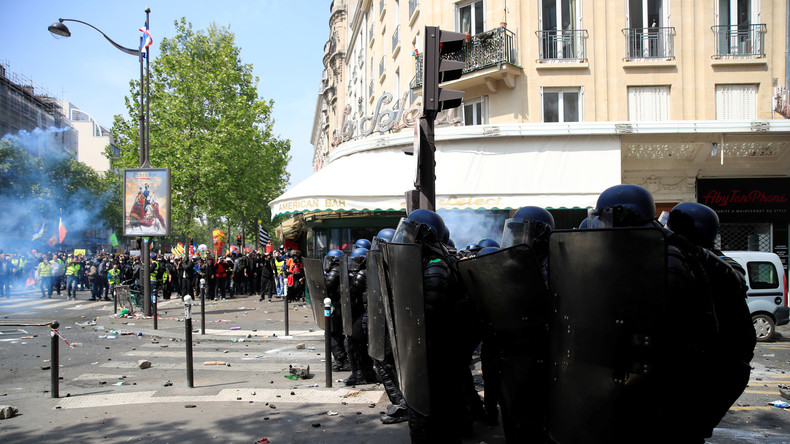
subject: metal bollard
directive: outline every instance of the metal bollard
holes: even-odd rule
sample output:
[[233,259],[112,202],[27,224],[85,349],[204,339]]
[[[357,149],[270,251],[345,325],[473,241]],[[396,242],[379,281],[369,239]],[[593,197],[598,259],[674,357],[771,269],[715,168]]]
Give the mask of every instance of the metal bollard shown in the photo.
[[201,334],[204,335],[206,334],[205,308],[207,292],[205,286],[205,279],[201,279],[200,283],[201,287]]
[[59,398],[59,338],[57,334],[57,329],[59,326],[59,321],[53,321],[50,323],[51,331],[51,389],[51,398]]
[[289,311],[288,298],[285,294],[283,298],[284,302],[284,312],[285,336],[289,336]]
[[331,340],[331,298],[325,298],[324,301],[325,329],[325,359],[326,367],[325,371],[326,377],[326,388],[332,388],[332,371]]
[[158,330],[158,312],[156,292],[156,288],[155,281],[151,281],[151,299],[153,311],[153,326],[154,330]]
[[182,299],[184,300],[185,318],[185,330],[186,354],[187,363],[186,361],[187,373],[187,384],[189,388],[194,388],[193,377],[193,361],[192,338],[191,300],[191,296],[187,295]]

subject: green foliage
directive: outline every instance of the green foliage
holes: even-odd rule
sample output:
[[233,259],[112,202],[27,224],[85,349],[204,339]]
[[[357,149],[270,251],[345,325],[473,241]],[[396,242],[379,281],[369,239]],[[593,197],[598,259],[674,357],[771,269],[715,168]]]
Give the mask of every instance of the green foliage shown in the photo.
[[[184,18],[174,23],[177,33],[175,37],[162,40],[159,57],[151,61],[150,100],[150,163],[155,167],[170,167],[172,182],[172,221],[175,238],[183,240],[183,234],[198,232],[196,219],[212,221],[216,227],[220,221],[231,221],[232,226],[255,231],[258,219],[270,220],[268,203],[283,191],[288,179],[286,168],[289,159],[290,141],[273,136],[272,102],[259,99],[251,65],[242,63],[234,35],[228,28],[212,25],[206,30],[194,31]],[[129,121],[117,116],[112,131],[122,155],[112,163],[115,168],[139,167],[139,82],[133,81],[127,103]]]

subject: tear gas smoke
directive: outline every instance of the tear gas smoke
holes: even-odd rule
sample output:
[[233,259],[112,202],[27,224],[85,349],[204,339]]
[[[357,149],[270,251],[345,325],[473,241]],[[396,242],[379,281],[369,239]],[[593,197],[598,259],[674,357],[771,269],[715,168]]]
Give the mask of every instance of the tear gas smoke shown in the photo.
[[487,211],[479,210],[439,210],[438,213],[443,219],[447,228],[450,230],[450,239],[452,239],[458,249],[463,249],[468,243],[476,243],[484,238],[490,238],[495,240],[501,242],[504,225],[509,213],[508,211],[494,210]]

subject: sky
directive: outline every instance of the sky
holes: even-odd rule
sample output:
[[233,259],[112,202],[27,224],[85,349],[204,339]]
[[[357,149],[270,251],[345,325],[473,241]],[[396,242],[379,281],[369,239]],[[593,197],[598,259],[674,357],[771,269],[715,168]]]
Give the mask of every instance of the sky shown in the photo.
[[287,190],[312,174],[313,150],[310,139],[321,75],[324,45],[329,37],[330,0],[235,0],[228,2],[197,0],[100,1],[92,0],[0,0],[0,61],[9,65],[11,71],[28,78],[55,97],[71,102],[108,129],[112,126],[114,115],[121,114],[127,119],[125,97],[130,95],[129,80],[139,79],[139,60],[115,48],[96,31],[79,23],[65,22],[73,36],[56,40],[46,29],[60,18],[75,19],[89,23],[99,29],[119,45],[134,49],[139,47],[140,28],[145,22],[145,9],[150,8],[150,32],[154,40],[151,62],[155,63],[161,39],[175,36],[174,22],[183,17],[197,30],[206,30],[212,23],[228,27],[235,35],[243,63],[252,65],[254,74],[259,78],[258,93],[262,99],[273,101],[274,135],[291,141],[290,181]]

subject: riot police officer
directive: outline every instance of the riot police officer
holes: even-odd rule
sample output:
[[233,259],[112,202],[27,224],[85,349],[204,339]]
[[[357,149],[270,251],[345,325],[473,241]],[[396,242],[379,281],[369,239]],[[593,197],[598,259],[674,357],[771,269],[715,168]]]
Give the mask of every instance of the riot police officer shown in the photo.
[[[347,337],[347,349],[352,374],[343,382],[348,386],[359,384],[378,382],[373,372],[373,363],[367,352],[367,281],[366,258],[368,248],[358,247],[353,250],[348,262],[351,307],[352,315],[352,334]],[[356,245],[370,245],[369,241],[363,239],[364,243],[357,241]]]
[[[422,208],[411,212],[407,218],[402,219],[393,238],[393,243],[414,243],[419,247],[422,275],[422,301],[424,305],[424,332],[426,369],[413,369],[399,352],[398,365],[405,366],[400,373],[426,373],[427,377],[422,381],[416,381],[411,385],[404,385],[402,389],[409,409],[409,425],[412,443],[443,442],[447,443],[460,442],[462,432],[465,428],[464,371],[468,372],[466,346],[466,341],[460,340],[453,329],[459,286],[454,270],[455,262],[447,253],[441,242],[446,228],[442,218],[436,213]],[[416,400],[423,396],[427,391],[427,405],[417,405]],[[394,248],[388,248],[391,262],[397,261],[393,256]],[[397,336],[413,334],[403,330]]]
[[717,425],[729,408],[743,392],[749,381],[750,363],[756,343],[756,337],[749,309],[746,303],[746,284],[742,272],[738,272],[732,265],[737,263],[733,260],[722,256],[721,251],[714,251],[714,241],[720,227],[718,216],[710,207],[694,202],[684,202],[675,206],[669,213],[668,227],[678,238],[691,244],[687,248],[701,264],[706,274],[709,285],[708,296],[712,299],[718,330],[710,344],[706,373],[705,387],[700,397],[702,408],[706,411],[709,428],[706,437],[711,436],[713,428]]
[[324,259],[324,269],[327,294],[332,301],[333,309],[330,320],[331,324],[331,350],[335,361],[332,367],[333,371],[342,371],[348,369],[349,362],[344,344],[345,340],[342,327],[342,311],[340,299],[340,260],[345,260],[343,252],[334,248],[328,252]]

